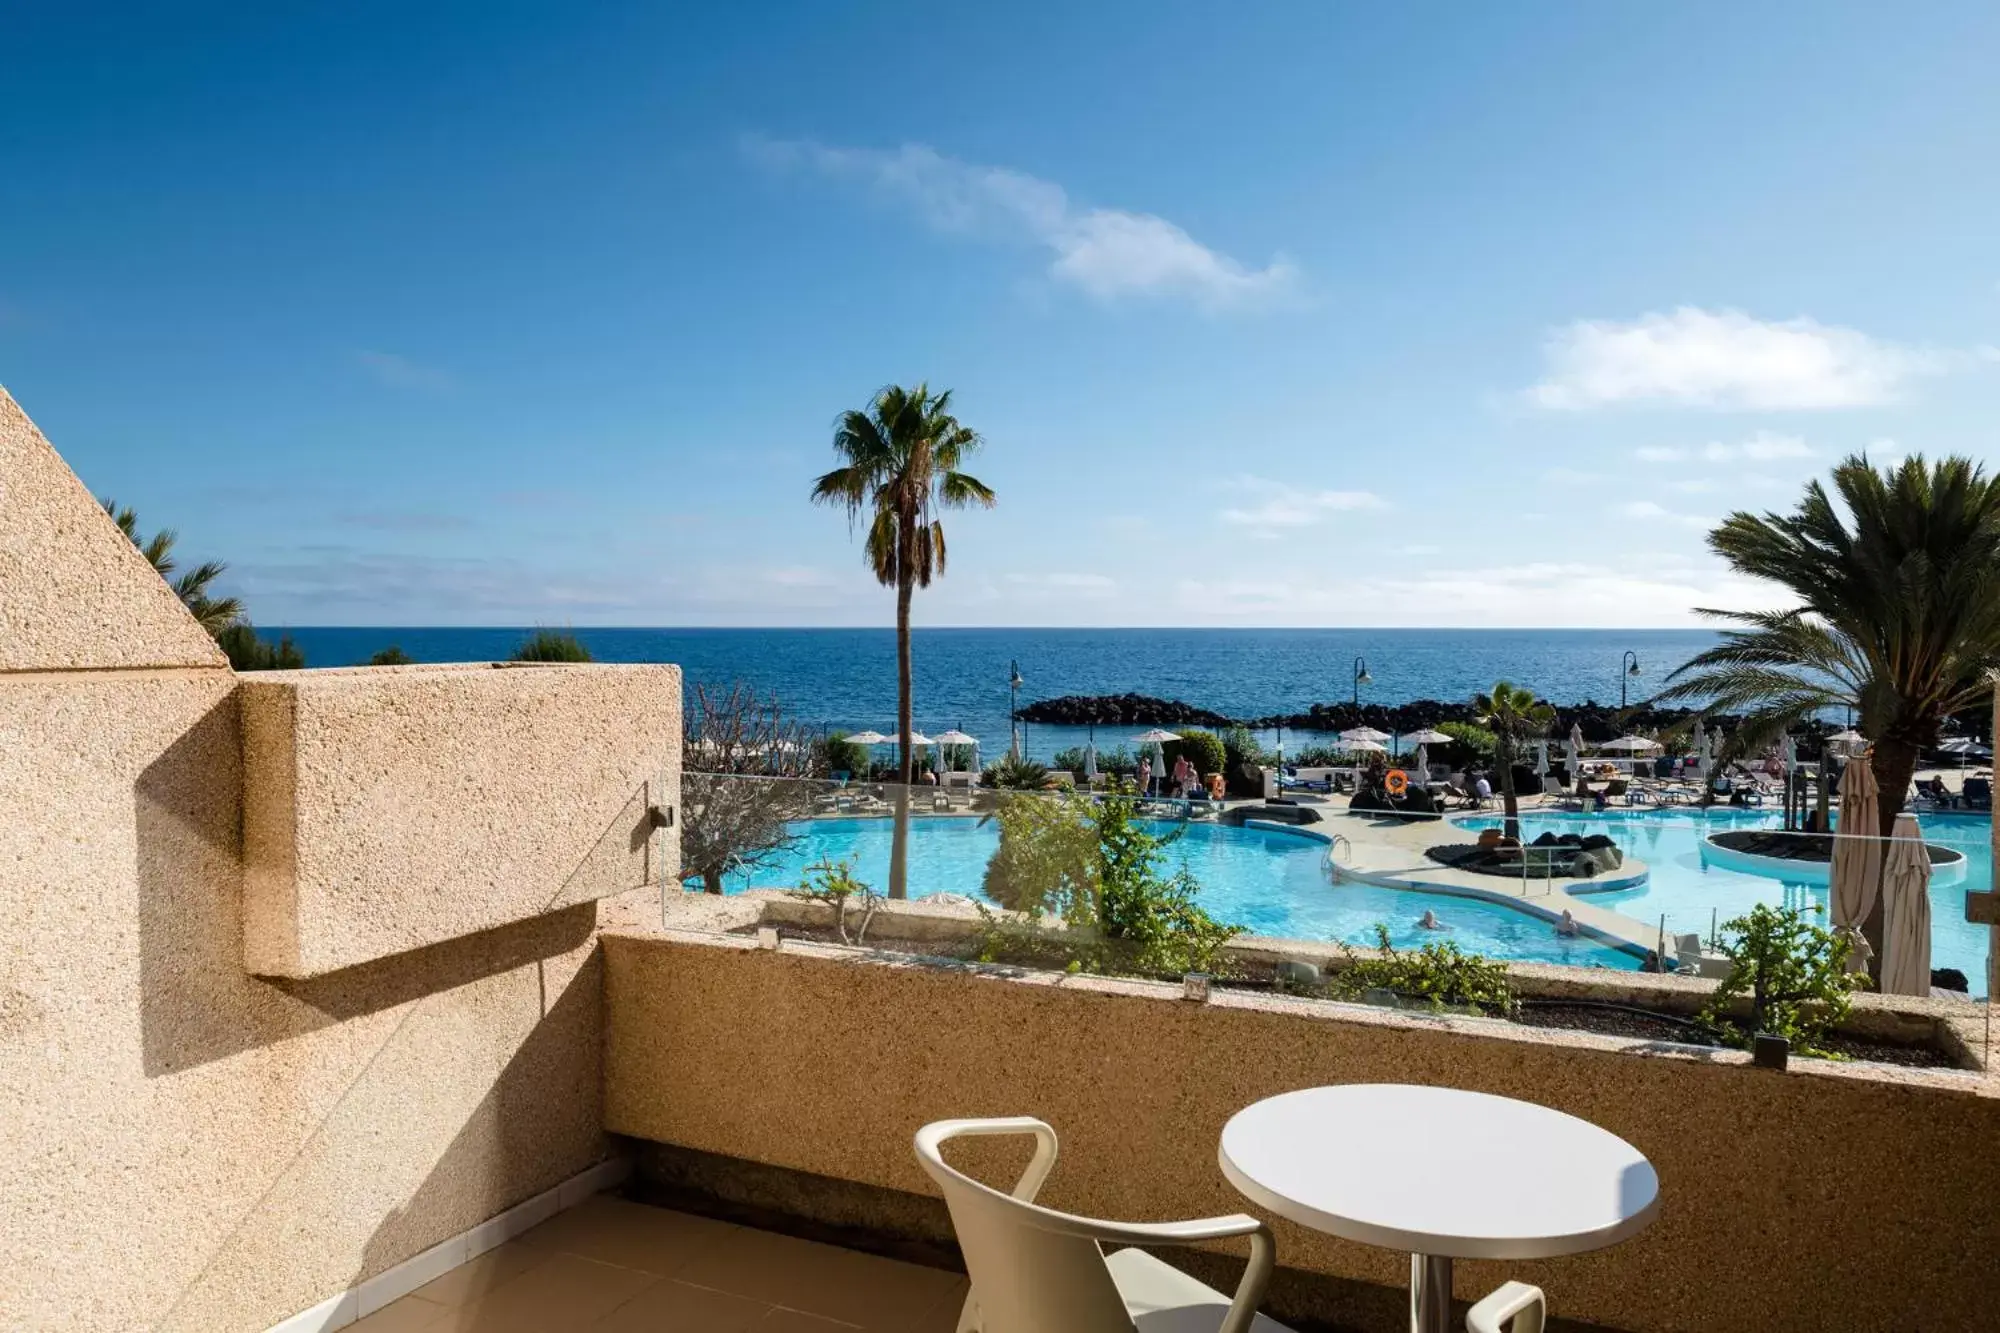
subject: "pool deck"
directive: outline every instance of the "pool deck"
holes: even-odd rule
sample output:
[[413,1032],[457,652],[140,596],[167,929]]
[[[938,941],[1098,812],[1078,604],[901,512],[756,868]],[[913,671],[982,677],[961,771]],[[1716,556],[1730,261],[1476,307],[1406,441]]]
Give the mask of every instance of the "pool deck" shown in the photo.
[[1335,838],[1329,861],[1334,879],[1485,900],[1553,922],[1567,909],[1583,934],[1641,956],[1659,946],[1659,928],[1590,902],[1585,895],[1628,887],[1644,881],[1650,873],[1645,863],[1628,855],[1618,869],[1587,879],[1514,879],[1449,868],[1428,858],[1427,848],[1448,843],[1473,844],[1477,837],[1448,819],[1408,819],[1385,818],[1326,808],[1322,810],[1323,822],[1313,827]]

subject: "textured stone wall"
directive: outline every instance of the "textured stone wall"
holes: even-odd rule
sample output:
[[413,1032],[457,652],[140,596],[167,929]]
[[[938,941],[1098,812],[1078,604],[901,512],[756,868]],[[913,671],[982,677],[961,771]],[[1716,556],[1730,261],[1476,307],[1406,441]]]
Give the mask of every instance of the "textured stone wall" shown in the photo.
[[304,981],[261,981],[243,967],[243,694],[222,656],[3,392],[0,396],[0,1329],[254,1333],[546,1188],[601,1158],[599,920],[621,909],[587,902]]
[[[1558,1260],[1458,1265],[1457,1295],[1469,1300],[1512,1276],[1544,1286],[1562,1317],[1635,1332],[1992,1327],[1994,1255],[2000,1252],[2000,1102],[1992,1082],[1970,1073],[1827,1067],[1781,1074],[1749,1068],[1740,1057],[1649,1056],[1637,1044],[1464,1020],[1433,1020],[1295,1000],[1228,995],[1204,1007],[1172,998],[1176,988],[1082,978],[1005,977],[850,958],[802,945],[771,953],[701,938],[606,934],[606,1126],[615,1132],[827,1178],[930,1195],[909,1144],[919,1125],[940,1117],[1033,1114],[1056,1126],[1063,1148],[1043,1201],[1088,1215],[1158,1220],[1244,1210],[1215,1163],[1220,1129],[1235,1110],[1280,1091],[1341,1081],[1443,1084],[1538,1101],[1603,1125],[1645,1151],[1662,1177],[1663,1211],[1647,1233],[1613,1249]],[[1345,1326],[1376,1327],[1385,1302],[1354,1301],[1354,1279],[1389,1289],[1405,1282],[1408,1258],[1278,1223],[1280,1265],[1340,1279],[1297,1297],[1311,1315]],[[1388,1135],[1341,1146],[1357,1156],[1420,1156],[1425,1145]],[[1002,1184],[1019,1165],[990,1152],[971,1168]]]

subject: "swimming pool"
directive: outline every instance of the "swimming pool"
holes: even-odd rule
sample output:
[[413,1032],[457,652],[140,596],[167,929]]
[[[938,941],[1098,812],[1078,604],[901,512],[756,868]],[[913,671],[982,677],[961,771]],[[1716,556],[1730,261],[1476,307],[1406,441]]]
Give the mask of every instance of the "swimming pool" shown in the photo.
[[[1376,922],[1386,924],[1398,948],[1447,937],[1465,949],[1498,958],[1635,970],[1640,959],[1593,940],[1556,937],[1549,923],[1513,909],[1473,900],[1350,882],[1333,884],[1325,868],[1327,843],[1291,832],[1195,823],[1166,852],[1169,870],[1186,866],[1199,884],[1199,903],[1214,916],[1255,934],[1373,946]],[[857,877],[880,891],[887,884],[893,826],[888,819],[826,819],[795,822],[797,841],[771,866],[726,880],[726,890],[796,886],[806,867],[820,860],[852,859]],[[979,898],[986,866],[998,847],[997,825],[968,818],[914,819],[909,832],[908,887],[912,899],[943,891]],[[1430,909],[1448,926],[1442,935],[1415,925]]]
[[[1782,827],[1782,818],[1776,811],[1668,807],[1583,813],[1532,810],[1521,815],[1523,838],[1532,839],[1544,832],[1609,835],[1625,852],[1646,862],[1651,874],[1645,882],[1625,890],[1590,893],[1587,899],[1651,925],[1664,915],[1668,934],[1698,931],[1706,938],[1713,922],[1726,922],[1759,902],[1796,907],[1826,903],[1827,885],[1801,883],[1725,869],[1703,856],[1703,840],[1710,834],[1732,828]],[[1988,944],[1987,929],[1965,921],[1965,894],[1992,886],[1991,821],[1982,816],[1926,814],[1918,819],[1926,841],[1956,850],[1967,858],[1963,877],[1935,876],[1930,888],[1933,968],[1954,967],[1965,973],[1975,994],[1983,992]],[[1501,827],[1502,817],[1482,815],[1454,820],[1463,828]]]

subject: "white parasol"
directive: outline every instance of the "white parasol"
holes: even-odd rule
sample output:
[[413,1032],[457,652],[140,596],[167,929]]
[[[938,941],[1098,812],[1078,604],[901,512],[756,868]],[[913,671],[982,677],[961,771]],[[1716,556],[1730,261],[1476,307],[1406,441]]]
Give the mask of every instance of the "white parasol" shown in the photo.
[[1848,933],[1852,946],[1847,965],[1852,973],[1866,970],[1869,950],[1862,938],[1862,927],[1874,905],[1879,890],[1883,851],[1879,839],[1878,789],[1867,755],[1851,759],[1841,775],[1839,812],[1830,871],[1831,916],[1834,928]]
[[1885,994],[1930,996],[1931,920],[1928,888],[1932,872],[1929,858],[1916,817],[1909,813],[1898,814],[1883,873],[1884,917],[1884,949],[1880,989]]
[[1705,782],[1708,776],[1707,731],[1704,722],[1698,718],[1695,724],[1692,740],[1695,764],[1695,777],[1698,782]]
[[[934,738],[939,746],[939,754],[942,755],[944,746],[969,746],[972,752],[970,771],[976,772],[980,769],[979,758],[980,741],[975,737],[955,728],[946,731]],[[944,772],[943,762],[940,758],[938,771]]]
[[1579,723],[1573,722],[1568,734],[1566,745],[1566,766],[1573,789],[1580,791],[1575,785],[1581,780],[1582,751],[1585,746]]
[[847,735],[844,739],[850,742],[865,746],[874,746],[886,743],[894,739],[871,729]]
[[1607,742],[1599,748],[1608,751],[1635,753],[1648,753],[1661,749],[1660,743],[1652,739],[1632,734],[1628,734]]
[[1393,739],[1390,734],[1369,727],[1361,727],[1341,732],[1338,737],[1344,742],[1354,742],[1365,741],[1379,744]]

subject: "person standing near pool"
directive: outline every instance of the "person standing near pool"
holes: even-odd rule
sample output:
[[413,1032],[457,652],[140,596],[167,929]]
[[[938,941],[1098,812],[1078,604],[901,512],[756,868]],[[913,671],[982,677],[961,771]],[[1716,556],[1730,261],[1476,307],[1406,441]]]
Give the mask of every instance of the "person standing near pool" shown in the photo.
[[1172,769],[1172,794],[1177,798],[1191,795],[1192,781],[1191,767],[1186,754],[1182,753],[1177,757]]
[[1138,791],[1142,795],[1151,795],[1150,786],[1152,778],[1152,765],[1150,757],[1142,755],[1138,763],[1137,774]]

